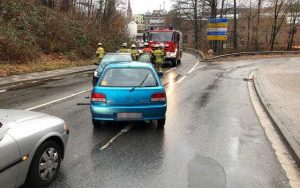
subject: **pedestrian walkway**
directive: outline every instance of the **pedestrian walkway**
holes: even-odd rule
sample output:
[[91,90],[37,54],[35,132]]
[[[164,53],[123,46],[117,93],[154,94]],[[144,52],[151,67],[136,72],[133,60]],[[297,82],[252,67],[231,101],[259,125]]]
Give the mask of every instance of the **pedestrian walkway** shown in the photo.
[[290,59],[290,61],[286,63],[269,67],[263,68],[256,72],[254,79],[255,79],[255,86],[262,101],[265,107],[269,113],[277,127],[279,128],[280,132],[284,137],[288,145],[291,148],[298,159],[300,158],[300,63],[299,59]]
[[92,65],[88,66],[74,67],[63,69],[59,69],[57,70],[40,72],[27,74],[21,75],[15,75],[11,76],[3,77],[0,78],[0,86],[4,86],[26,82],[38,80],[42,80],[59,76],[62,76],[77,73],[89,71],[94,70],[96,69],[96,65]]

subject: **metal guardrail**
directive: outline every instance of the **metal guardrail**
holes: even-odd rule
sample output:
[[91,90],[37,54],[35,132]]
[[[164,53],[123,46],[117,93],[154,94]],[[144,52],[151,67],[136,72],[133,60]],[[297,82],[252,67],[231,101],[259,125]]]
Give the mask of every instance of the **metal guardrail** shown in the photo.
[[190,48],[185,48],[185,51],[194,53],[198,55],[203,58],[204,61],[210,61],[226,57],[236,56],[249,55],[261,55],[278,54],[300,54],[300,51],[268,51],[250,52],[242,52],[232,53],[216,56],[215,56],[211,58],[207,58],[202,51]]

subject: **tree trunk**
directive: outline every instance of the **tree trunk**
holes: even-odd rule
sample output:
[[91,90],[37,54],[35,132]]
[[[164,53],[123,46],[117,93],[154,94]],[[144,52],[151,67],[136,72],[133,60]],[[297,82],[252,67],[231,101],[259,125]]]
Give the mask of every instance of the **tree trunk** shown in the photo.
[[198,49],[199,49],[199,30],[198,15],[198,0],[194,0],[194,8],[193,6],[194,10],[194,32],[195,48]]
[[261,8],[262,0],[258,0],[257,15],[257,21],[254,27],[253,32],[255,32],[254,35],[254,41],[255,51],[259,51],[260,49],[260,48],[258,40],[259,31],[258,30],[260,23],[260,16]]
[[68,0],[62,0],[60,8],[61,11],[63,11],[67,12],[69,9],[70,1]]
[[237,16],[236,1],[237,0],[234,0],[234,25],[233,38],[233,42],[234,50],[237,50],[238,48],[238,44],[237,39],[238,41],[237,36],[238,38],[237,33],[237,19],[236,15]]

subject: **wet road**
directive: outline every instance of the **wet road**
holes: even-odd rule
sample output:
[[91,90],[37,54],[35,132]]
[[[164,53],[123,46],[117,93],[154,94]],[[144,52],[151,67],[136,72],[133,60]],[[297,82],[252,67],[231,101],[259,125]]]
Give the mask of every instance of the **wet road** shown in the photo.
[[[217,64],[209,64],[197,63],[198,59],[194,55],[185,54],[181,65],[176,69],[166,69],[163,81],[166,87],[168,101],[167,122],[164,130],[159,129],[155,126],[147,123],[140,123],[136,124],[126,123],[107,124],[102,128],[93,128],[90,115],[89,106],[76,104],[81,103],[88,103],[90,92],[83,92],[91,88],[91,74],[83,74],[50,80],[44,83],[35,83],[33,87],[20,88],[0,94],[0,108],[28,109],[43,104],[46,105],[34,110],[58,116],[66,121],[71,131],[64,161],[58,178],[50,187],[238,187],[289,187],[288,181],[262,128],[251,103],[247,86],[247,82],[243,81],[253,70],[271,63],[278,63],[283,60],[268,60],[225,62]],[[119,133],[123,133],[104,149],[104,145]],[[46,103],[75,94],[75,95],[51,104]]]

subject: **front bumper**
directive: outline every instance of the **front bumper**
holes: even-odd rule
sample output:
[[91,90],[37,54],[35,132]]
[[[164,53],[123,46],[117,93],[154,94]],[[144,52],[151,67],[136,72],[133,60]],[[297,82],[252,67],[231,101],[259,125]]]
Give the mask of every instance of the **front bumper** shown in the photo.
[[91,105],[90,109],[92,114],[92,118],[96,120],[111,121],[118,121],[117,117],[117,113],[142,113],[143,115],[142,119],[135,119],[139,121],[163,119],[164,118],[165,118],[167,108],[167,104],[156,104],[158,105],[140,106],[103,106]]

